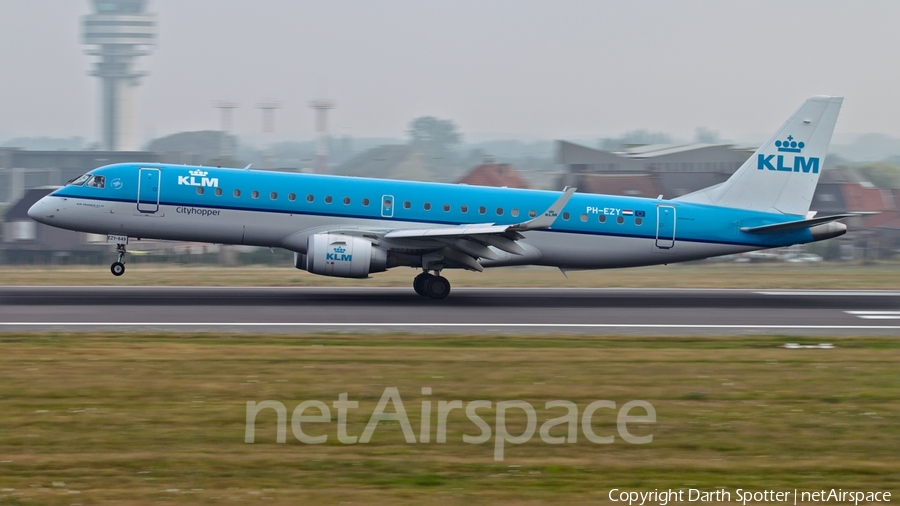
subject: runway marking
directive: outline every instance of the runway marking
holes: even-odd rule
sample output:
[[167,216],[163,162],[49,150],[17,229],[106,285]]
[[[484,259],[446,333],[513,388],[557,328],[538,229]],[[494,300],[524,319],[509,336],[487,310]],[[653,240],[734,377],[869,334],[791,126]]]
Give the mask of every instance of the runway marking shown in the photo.
[[879,311],[845,311],[845,313],[855,316],[860,319],[881,320],[893,320],[900,319],[900,311]]
[[782,291],[756,291],[755,293],[762,295],[781,296],[846,296],[850,297],[867,296],[888,296],[893,297],[900,296],[900,291],[865,291],[843,290],[817,290],[813,291],[809,290],[802,291],[796,290],[784,290]]
[[261,322],[186,322],[182,323],[170,322],[0,322],[0,327],[13,327],[17,326],[34,327],[55,327],[64,326],[89,327],[93,326],[100,327],[301,327],[426,327],[439,328],[458,327],[475,328],[511,327],[516,328],[626,328],[649,329],[698,329],[795,330],[900,330],[900,325],[774,325],[752,324],[748,325],[734,324],[640,324],[618,323],[605,324],[575,323],[564,324],[546,323],[411,323],[407,322],[389,323],[358,323],[336,322],[313,323],[307,322],[277,322],[273,323]]
[[[726,288],[672,288],[668,287],[652,288],[613,287],[494,287],[460,286],[454,288],[454,291],[559,291],[583,292],[587,291],[604,292],[719,292],[752,293],[760,295],[783,296],[787,295],[806,296],[879,296],[900,297],[900,290],[829,290]],[[178,285],[172,286],[124,285],[89,286],[79,285],[0,285],[0,292],[6,290],[35,289],[40,291],[55,290],[73,290],[88,289],[102,291],[140,290],[153,291],[178,291],[182,290],[213,291],[225,290],[232,291],[339,291],[410,291],[404,287],[370,286],[201,286]]]

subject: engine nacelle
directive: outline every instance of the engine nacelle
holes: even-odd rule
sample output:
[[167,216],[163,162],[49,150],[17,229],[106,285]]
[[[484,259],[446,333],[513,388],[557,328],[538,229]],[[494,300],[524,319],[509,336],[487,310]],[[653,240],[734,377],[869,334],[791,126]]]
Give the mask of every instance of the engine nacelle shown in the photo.
[[372,246],[370,241],[357,237],[327,233],[313,235],[308,238],[306,254],[295,253],[295,267],[316,274],[329,276],[353,278],[367,278],[369,273],[386,271],[387,265],[387,251]]

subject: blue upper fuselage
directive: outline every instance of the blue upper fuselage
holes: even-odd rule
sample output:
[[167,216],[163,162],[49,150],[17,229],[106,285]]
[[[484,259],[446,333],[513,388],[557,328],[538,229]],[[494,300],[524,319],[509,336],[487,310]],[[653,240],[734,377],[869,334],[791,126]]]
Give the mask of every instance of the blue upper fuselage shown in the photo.
[[[104,177],[103,187],[68,185],[53,192],[55,196],[118,202],[137,202],[139,191],[139,170],[143,168],[159,169],[158,205],[177,206],[176,212],[197,212],[190,209],[258,211],[283,214],[329,216],[360,219],[361,229],[366,227],[362,220],[397,221],[444,225],[477,224],[517,224],[539,216],[559,198],[559,192],[347,177],[148,163],[142,164],[129,163],[104,166],[88,173]],[[740,228],[795,221],[802,217],[658,199],[575,193],[549,231],[651,239],[657,236],[657,206],[672,206],[676,210],[675,235],[679,241],[741,245],[757,248],[777,247],[813,241],[809,229],[767,234],[743,233]]]

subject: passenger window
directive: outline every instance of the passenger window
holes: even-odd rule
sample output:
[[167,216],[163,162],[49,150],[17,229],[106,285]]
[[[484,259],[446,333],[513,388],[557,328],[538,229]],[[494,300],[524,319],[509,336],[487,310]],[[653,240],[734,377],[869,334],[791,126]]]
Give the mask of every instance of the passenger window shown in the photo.
[[504,212],[503,208],[499,208],[499,206],[496,210],[496,214],[499,216],[502,216]]
[[293,193],[289,193],[288,198],[289,201],[295,201],[296,199],[296,195]]
[[486,207],[482,206],[480,206],[478,210],[479,214],[485,215],[484,214],[486,213]]
[[196,189],[196,193],[199,195],[203,195],[204,193],[204,188],[202,187],[197,187]]
[[259,191],[255,190],[254,189],[251,193],[251,197],[254,199],[257,199],[259,196]]
[[514,207],[511,211],[511,215],[514,217],[518,217],[519,215],[519,210],[515,208]]
[[636,218],[635,219],[635,225],[639,226],[642,225],[642,218],[638,217]]
[[605,223],[606,221],[606,215],[600,215],[598,218],[599,222],[601,223]]
[[536,211],[534,210],[530,210],[529,213],[529,217],[533,218],[536,217]]
[[618,216],[616,220],[617,224],[621,224],[620,225],[624,223],[624,218],[622,216]]
[[562,216],[563,220],[569,221],[570,215],[568,212],[564,212]]
[[411,205],[412,204],[408,201],[404,201],[403,206],[404,209],[410,209]]
[[445,204],[443,205],[443,209],[445,212],[449,212],[451,207],[449,204]]
[[86,182],[85,186],[96,188],[100,188],[101,189],[105,187],[105,176],[93,176]]
[[423,207],[426,211],[431,209],[431,204],[427,202],[423,204]]
[[468,206],[466,205],[461,205],[460,207],[460,211],[463,213],[467,213],[468,211]]
[[216,188],[214,192],[216,196],[221,196],[223,193],[222,189],[220,188]]
[[272,200],[276,200],[278,196],[276,192],[271,192],[270,195],[270,199]]
[[370,200],[367,198],[363,198],[362,201],[362,205],[368,207],[370,204]]
[[235,189],[233,192],[234,197],[240,197],[241,195],[241,191],[239,189]]
[[343,199],[343,203],[344,205],[348,205],[351,203],[351,199],[348,197],[344,197]]
[[587,214],[582,214],[580,215],[580,219],[582,222],[586,222],[588,219],[588,218]]
[[325,203],[329,204],[333,202],[332,196],[328,195],[324,198]]
[[314,202],[314,195],[310,194],[308,194],[306,198],[307,202],[311,203]]

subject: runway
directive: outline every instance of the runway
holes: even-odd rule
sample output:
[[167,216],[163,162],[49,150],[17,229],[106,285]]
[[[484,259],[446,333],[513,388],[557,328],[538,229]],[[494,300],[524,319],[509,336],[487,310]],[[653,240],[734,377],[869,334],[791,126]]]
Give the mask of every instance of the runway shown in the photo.
[[301,333],[314,331],[484,333],[708,335],[780,334],[801,336],[854,335],[900,336],[900,291],[736,290],[676,289],[454,288],[449,298],[441,301],[418,297],[411,288],[307,287],[252,288],[245,287],[0,287],[0,332],[17,331],[188,331]]

